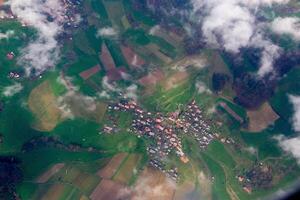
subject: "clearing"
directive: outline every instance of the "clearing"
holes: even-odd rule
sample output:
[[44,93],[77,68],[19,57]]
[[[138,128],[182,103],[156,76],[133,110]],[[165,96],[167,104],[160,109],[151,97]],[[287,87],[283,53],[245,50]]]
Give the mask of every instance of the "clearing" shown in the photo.
[[274,123],[279,117],[273,110],[269,103],[267,102],[266,102],[257,110],[251,111],[247,111],[247,114],[249,118],[249,123],[247,131],[254,132],[260,132],[266,128],[270,125]]

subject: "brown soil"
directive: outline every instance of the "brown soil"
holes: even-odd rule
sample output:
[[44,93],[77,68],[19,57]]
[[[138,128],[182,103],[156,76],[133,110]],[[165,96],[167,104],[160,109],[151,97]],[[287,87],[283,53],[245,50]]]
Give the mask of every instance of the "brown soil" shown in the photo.
[[276,121],[279,117],[273,110],[269,103],[264,103],[258,110],[252,111],[247,111],[247,114],[249,118],[249,122],[248,131],[253,132],[260,132]]
[[110,70],[116,68],[115,63],[106,45],[103,42],[100,56],[100,58],[106,70]]
[[129,154],[125,153],[121,153],[116,155],[115,155],[104,168],[98,171],[97,173],[101,178],[105,178],[110,179],[117,171],[120,165],[127,156]]
[[151,87],[151,85],[155,85],[159,82],[163,80],[165,76],[164,75],[163,71],[159,70],[156,70],[151,73],[145,76],[140,79],[139,78],[139,83],[144,86],[146,87],[150,85]]
[[121,49],[124,56],[128,64],[133,67],[140,67],[144,65],[145,63],[145,61],[139,56],[129,47],[125,46],[121,46]]
[[53,185],[49,188],[45,194],[43,194],[41,200],[55,200],[59,199],[62,194],[63,194],[64,190],[64,185],[60,184],[56,184],[54,185]]
[[189,76],[187,72],[183,71],[179,72],[177,72],[169,77],[168,76],[167,80],[162,83],[162,87],[163,86],[165,90],[169,90],[181,84],[187,80]]
[[113,180],[124,184],[128,184],[131,178],[134,174],[136,170],[136,166],[137,166],[141,158],[141,155],[137,154],[130,154],[126,160],[124,164],[122,164],[122,166],[114,177]]

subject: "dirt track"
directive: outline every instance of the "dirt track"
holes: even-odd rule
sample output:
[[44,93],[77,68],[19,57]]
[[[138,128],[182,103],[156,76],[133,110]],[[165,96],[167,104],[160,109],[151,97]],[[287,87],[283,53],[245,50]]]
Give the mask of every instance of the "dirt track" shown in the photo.
[[38,183],[44,183],[46,182],[55,174],[66,165],[63,163],[59,163],[57,164],[56,164],[50,168],[50,169],[45,172],[40,176],[38,178],[36,181]]

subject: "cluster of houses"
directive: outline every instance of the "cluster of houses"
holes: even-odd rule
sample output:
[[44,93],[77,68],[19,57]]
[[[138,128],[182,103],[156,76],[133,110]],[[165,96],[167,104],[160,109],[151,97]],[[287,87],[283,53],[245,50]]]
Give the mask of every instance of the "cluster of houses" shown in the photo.
[[175,131],[171,124],[169,124],[167,118],[160,113],[156,113],[146,112],[133,101],[128,102],[126,101],[122,101],[107,108],[119,111],[132,112],[135,117],[132,122],[131,126],[131,130],[141,137],[142,136],[154,139],[156,141],[157,147],[150,150],[157,152],[160,156],[167,156],[170,152],[173,147],[176,153],[180,156],[183,162],[189,162],[185,155],[182,149],[182,144]]
[[[177,180],[178,176],[177,170],[175,168],[166,170],[161,160],[166,157],[172,150],[179,156],[181,161],[185,163],[189,162],[189,160],[183,151],[181,141],[177,135],[176,131],[173,126],[169,123],[168,118],[159,113],[146,112],[133,101],[128,102],[126,101],[122,101],[116,104],[111,105],[107,108],[109,109],[117,111],[132,112],[134,116],[131,126],[131,131],[139,137],[144,137],[148,138],[151,143],[147,148],[147,151],[151,159],[150,165],[154,167],[159,169],[167,174],[171,179]],[[106,126],[104,126],[104,132],[111,132],[117,128],[115,127]]]
[[185,134],[188,134],[193,136],[198,142],[200,148],[203,149],[207,147],[208,145],[217,135],[215,132],[215,134],[211,133],[211,127],[207,121],[204,118],[201,110],[194,100],[192,102],[188,104],[184,111],[180,114],[176,122],[177,127],[181,128]]
[[[187,163],[190,161],[183,151],[181,140],[178,136],[179,133],[191,135],[198,141],[200,148],[205,148],[215,136],[215,135],[210,132],[210,125],[205,120],[202,115],[202,112],[197,104],[193,101],[187,105],[187,106],[181,113],[177,112],[172,113],[169,115],[164,115],[160,113],[154,113],[145,111],[133,101],[122,100],[118,103],[107,106],[109,110],[116,111],[131,112],[134,116],[130,130],[139,137],[145,137],[149,139],[149,144],[147,148],[147,152],[150,157],[150,165],[163,171],[172,179],[177,180],[178,178],[178,173],[176,168],[166,170],[162,161],[170,152],[174,152],[180,159],[183,163]],[[114,123],[111,126],[105,125],[103,131],[107,133],[116,132],[117,127]]]
[[[240,183],[243,187],[244,191],[248,192],[246,193],[250,193],[255,189],[260,189],[271,188],[273,185],[273,174],[274,172],[271,166],[271,165],[260,162],[261,163],[257,163],[251,168],[241,175],[238,175],[237,178]],[[277,173],[278,176],[281,173]]]

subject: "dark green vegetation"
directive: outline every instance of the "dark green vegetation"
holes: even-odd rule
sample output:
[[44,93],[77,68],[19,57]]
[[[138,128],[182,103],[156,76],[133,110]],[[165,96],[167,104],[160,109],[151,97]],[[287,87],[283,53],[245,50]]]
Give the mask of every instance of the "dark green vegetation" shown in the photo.
[[20,160],[14,157],[7,156],[5,157],[1,157],[0,160],[0,198],[3,199],[14,199],[16,198],[16,194],[14,193],[16,188],[16,185],[20,183],[22,181],[23,177],[22,172],[19,165],[20,165]]
[[226,74],[216,73],[214,73],[212,77],[212,87],[214,91],[221,91],[225,86],[227,80],[228,82],[228,78]]

